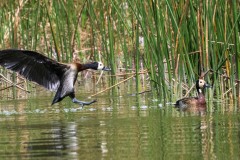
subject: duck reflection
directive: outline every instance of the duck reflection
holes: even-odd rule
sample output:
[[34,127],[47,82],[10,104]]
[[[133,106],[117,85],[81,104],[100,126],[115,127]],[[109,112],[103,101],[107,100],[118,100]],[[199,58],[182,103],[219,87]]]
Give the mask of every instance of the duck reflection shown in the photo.
[[47,125],[43,125],[44,129],[46,129],[46,132],[41,132],[41,137],[46,137],[44,138],[34,139],[30,142],[26,142],[27,146],[26,147],[31,157],[54,157],[71,156],[71,158],[78,155],[77,154],[78,146],[76,130],[77,130],[77,125],[74,123],[68,123],[65,125],[59,124],[61,123],[55,123],[57,124]]

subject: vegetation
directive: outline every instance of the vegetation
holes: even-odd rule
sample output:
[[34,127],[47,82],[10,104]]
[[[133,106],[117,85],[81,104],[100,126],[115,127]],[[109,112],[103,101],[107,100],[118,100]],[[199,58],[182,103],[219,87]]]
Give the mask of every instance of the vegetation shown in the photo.
[[[57,0],[53,1],[43,0],[20,0],[18,1],[12,0],[0,2],[0,12],[1,16],[0,23],[0,48],[18,48],[31,50],[35,50],[48,54],[48,56],[67,63],[78,56],[83,62],[91,60],[101,60],[110,65],[112,69],[112,75],[118,75],[120,71],[127,76],[127,73],[135,74],[137,93],[145,89],[141,82],[149,81],[152,87],[152,91],[156,93],[161,101],[168,101],[184,95],[194,83],[201,73],[212,69],[205,78],[213,84],[211,95],[219,96],[223,98],[231,98],[235,99],[240,96],[240,89],[239,85],[240,75],[240,4],[235,0],[228,1],[222,0],[206,0],[202,1],[192,0],[176,1],[172,0],[150,0],[146,1],[140,0],[135,1],[127,0],[99,0],[95,1],[87,0],[80,1],[68,0]],[[112,85],[119,79],[112,78]],[[7,70],[1,70],[3,74],[7,74]]]

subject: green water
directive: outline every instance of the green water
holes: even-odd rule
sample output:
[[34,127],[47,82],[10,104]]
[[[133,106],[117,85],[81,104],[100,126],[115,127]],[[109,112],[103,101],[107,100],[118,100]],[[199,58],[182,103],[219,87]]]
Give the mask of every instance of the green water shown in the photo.
[[[222,103],[211,104],[213,109],[202,115],[198,114],[185,113],[176,111],[172,106],[166,105],[161,106],[157,100],[152,98],[151,93],[147,93],[139,96],[128,96],[127,93],[118,92],[113,95],[110,92],[102,94],[97,97],[98,102],[83,109],[72,103],[68,98],[54,106],[50,106],[53,96],[50,92],[42,91],[26,99],[3,101],[0,102],[0,159],[106,159],[184,159],[239,159],[240,155],[240,115],[236,109],[232,110],[230,105],[225,105],[227,109],[222,109]],[[97,91],[84,90],[77,95],[79,97],[85,97]]]

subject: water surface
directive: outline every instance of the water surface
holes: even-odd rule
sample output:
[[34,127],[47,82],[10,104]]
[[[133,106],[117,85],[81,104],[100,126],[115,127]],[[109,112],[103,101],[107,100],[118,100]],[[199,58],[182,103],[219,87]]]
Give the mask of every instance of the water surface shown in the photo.
[[[67,98],[62,102],[55,105],[51,106],[51,101],[54,95],[44,90],[26,99],[0,101],[0,159],[54,159],[58,158],[67,159],[184,159],[239,159],[240,155],[239,149],[240,133],[240,117],[237,109],[231,109],[228,104],[223,106],[222,103],[209,103],[208,107],[212,109],[203,114],[178,112],[172,106],[162,104],[149,93],[137,96],[129,96],[131,89],[124,93],[120,91],[115,94],[107,92],[96,97],[98,102],[92,105],[82,108],[72,102]],[[76,96],[83,98],[96,92],[96,91],[83,90]],[[222,107],[229,108],[224,110]]]

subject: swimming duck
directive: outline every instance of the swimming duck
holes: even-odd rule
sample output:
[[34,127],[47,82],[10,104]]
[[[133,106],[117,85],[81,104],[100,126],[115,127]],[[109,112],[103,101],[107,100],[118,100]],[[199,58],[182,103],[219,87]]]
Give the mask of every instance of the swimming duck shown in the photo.
[[198,94],[198,96],[196,97],[189,97],[178,100],[175,104],[175,107],[180,109],[181,110],[185,111],[186,110],[190,109],[191,108],[202,108],[206,107],[206,103],[204,93],[204,89],[212,86],[210,86],[210,85],[206,83],[203,79],[198,79],[196,82],[196,87]]
[[78,72],[88,69],[109,71],[110,69],[106,67],[100,62],[93,62],[84,64],[76,63],[72,63],[68,64],[60,63],[45,56],[35,51],[23,50],[8,49],[6,50],[0,50],[0,65],[6,68],[14,71],[18,73],[27,79],[31,81],[35,82],[52,91],[56,91],[55,97],[52,102],[52,105],[62,100],[67,96],[71,98],[73,103],[76,103],[82,105],[89,105],[97,101],[95,100],[88,102],[81,101],[75,98],[74,84],[75,84],[78,74]]

